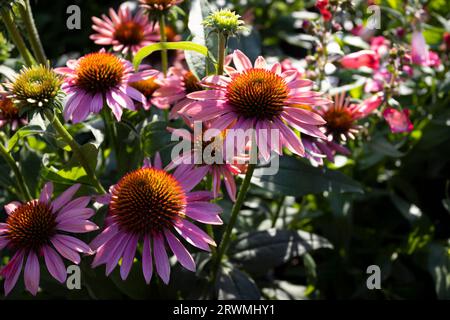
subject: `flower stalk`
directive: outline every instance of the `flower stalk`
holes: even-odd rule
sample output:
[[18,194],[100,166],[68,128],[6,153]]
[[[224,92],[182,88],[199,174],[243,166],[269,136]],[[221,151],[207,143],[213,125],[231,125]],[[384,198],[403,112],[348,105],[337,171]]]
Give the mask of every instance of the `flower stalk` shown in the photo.
[[84,169],[92,184],[96,189],[98,193],[102,194],[107,193],[103,187],[96,176],[95,169],[91,167],[80,146],[66,129],[60,121],[59,118],[48,109],[45,109],[44,112],[46,117],[52,124],[54,128],[59,135],[71,148],[81,165]]
[[230,242],[233,229],[235,224],[237,220],[238,215],[246,197],[246,195],[249,189],[254,170],[256,166],[254,163],[249,163],[247,169],[245,177],[240,189],[235,203],[233,207],[231,212],[231,216],[223,235],[220,243],[217,249],[217,253],[213,262],[212,275],[212,281],[213,285],[216,283],[221,264],[224,257],[228,249]]
[[34,54],[37,60],[41,64],[46,65],[47,61],[42,44],[40,40],[39,34],[35,24],[29,0],[24,0],[24,6],[20,5],[18,6],[19,12],[24,22],[26,29],[28,33],[30,43]]
[[18,29],[11,16],[9,11],[4,8],[0,8],[0,16],[5,25],[6,28],[11,38],[20,54],[24,60],[25,64],[28,66],[34,65],[34,59],[28,49]]
[[[163,43],[167,42],[166,27],[165,15],[161,14],[159,18],[160,37],[160,41]],[[165,77],[167,76],[168,66],[168,54],[167,49],[162,49],[161,52],[161,65],[164,76]]]
[[14,173],[18,188],[23,200],[27,201],[32,199],[32,197],[29,190],[27,184],[26,186],[25,180],[20,170],[15,161],[8,151],[1,142],[0,145],[0,153],[1,155],[10,167]]
[[227,38],[226,37],[223,33],[219,32],[218,35],[218,60],[217,71],[217,75],[223,75],[224,68],[224,64],[226,47]]

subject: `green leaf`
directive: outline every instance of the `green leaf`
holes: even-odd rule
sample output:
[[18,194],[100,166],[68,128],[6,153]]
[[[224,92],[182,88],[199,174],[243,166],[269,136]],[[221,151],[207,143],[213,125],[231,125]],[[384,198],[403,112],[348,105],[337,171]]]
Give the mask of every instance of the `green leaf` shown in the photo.
[[135,56],[133,60],[133,64],[136,70],[144,58],[156,51],[159,51],[164,49],[169,50],[185,50],[194,51],[206,56],[208,55],[208,48],[202,45],[189,41],[182,41],[178,42],[162,42],[149,45],[139,50]]
[[269,230],[252,232],[241,234],[232,246],[230,255],[232,260],[241,264],[248,271],[253,274],[263,274],[273,268],[289,261],[294,257],[298,257],[308,252],[322,248],[333,248],[330,242],[326,239],[314,234],[303,231],[287,230],[267,229]]
[[[324,192],[324,191],[342,193],[346,192],[363,193],[362,186],[351,178],[338,171],[332,170],[325,168],[318,168],[314,167],[302,160],[289,156],[280,157],[279,172],[275,175],[263,175],[253,178],[252,182],[259,186],[276,193],[292,196],[303,196],[309,194],[314,194]],[[256,169],[255,174],[259,173],[260,169]]]
[[[91,182],[87,175],[86,171],[79,163],[78,159],[73,155],[69,161],[62,169],[58,170],[51,168],[47,168],[43,170],[42,174],[44,178],[52,181],[66,184],[76,182],[87,184],[91,184]],[[97,157],[98,155],[98,150],[96,146],[92,143],[88,143],[80,147],[87,158],[89,164],[92,169],[96,168]]]
[[[205,46],[211,51],[213,48],[217,48],[217,37],[213,36],[208,37],[208,34],[202,23],[212,10],[212,9],[207,0],[193,0],[191,3],[191,8],[189,12],[189,17],[188,28],[191,33],[192,38],[192,42]],[[200,79],[206,76],[208,72],[207,64],[208,62],[204,55],[193,51],[186,51],[185,53],[186,61],[191,71]]]
[[146,155],[150,156],[154,155],[157,151],[161,151],[163,149],[171,147],[177,141],[171,141],[171,134],[167,130],[167,123],[162,121],[155,121],[146,126],[142,131],[142,135],[141,138],[143,142],[143,148]]
[[384,137],[378,137],[373,140],[370,144],[371,149],[376,152],[383,155],[391,157],[396,158],[404,156],[404,153],[400,152],[397,148],[397,147],[388,142]]
[[261,296],[259,290],[256,285],[254,281],[246,274],[231,266],[225,266],[221,268],[218,280],[216,286],[218,293],[218,300],[259,300]]
[[9,139],[7,149],[9,153],[15,146],[18,142],[20,140],[27,136],[39,134],[44,133],[44,132],[40,126],[34,125],[29,125],[21,128]]
[[431,243],[428,248],[427,268],[433,278],[435,286],[436,293],[439,299],[450,299],[450,248],[449,248],[437,243]]

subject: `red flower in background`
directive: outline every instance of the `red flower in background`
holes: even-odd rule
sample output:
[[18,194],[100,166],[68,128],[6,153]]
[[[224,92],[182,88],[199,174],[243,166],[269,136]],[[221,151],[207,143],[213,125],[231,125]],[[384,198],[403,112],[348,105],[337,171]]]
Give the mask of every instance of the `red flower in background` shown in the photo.
[[328,0],[317,0],[315,5],[316,7],[320,12],[320,13],[325,21],[327,21],[331,20],[332,16],[331,12],[328,9],[329,4]]
[[387,122],[390,128],[392,133],[400,133],[411,132],[414,128],[409,118],[409,109],[404,109],[400,111],[393,108],[386,108],[383,113],[383,116]]

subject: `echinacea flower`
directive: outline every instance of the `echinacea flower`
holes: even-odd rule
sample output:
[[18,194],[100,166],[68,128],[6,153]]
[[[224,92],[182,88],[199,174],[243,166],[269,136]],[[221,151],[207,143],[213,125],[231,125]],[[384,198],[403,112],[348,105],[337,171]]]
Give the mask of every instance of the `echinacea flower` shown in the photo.
[[119,8],[117,13],[111,7],[109,10],[109,17],[105,15],[102,15],[101,19],[97,17],[92,17],[93,24],[92,28],[97,32],[89,37],[98,45],[109,45],[113,46],[113,50],[120,52],[125,55],[129,53],[135,54],[140,49],[145,46],[158,41],[159,37],[154,32],[155,25],[151,25],[146,15],[142,10],[138,10],[135,15],[132,14],[128,5],[124,3]]
[[90,200],[87,196],[71,200],[81,185],[73,185],[52,201],[53,185],[50,181],[44,186],[39,199],[29,201],[25,203],[13,202],[5,206],[5,210],[8,215],[6,223],[0,223],[0,249],[7,248],[15,251],[14,255],[5,267],[0,271],[0,275],[5,278],[5,295],[9,294],[15,285],[24,266],[24,281],[26,289],[35,296],[38,290],[40,277],[40,264],[39,259],[43,257],[49,273],[57,280],[62,283],[66,280],[66,268],[61,256],[76,264],[80,263],[80,253],[91,254],[93,253],[87,244],[67,233],[84,233],[99,229],[96,225],[88,219],[94,215],[94,210],[86,207]]
[[203,25],[209,28],[214,32],[223,34],[226,37],[237,35],[236,34],[240,31],[247,29],[243,26],[245,21],[240,20],[240,16],[233,11],[226,9],[221,9],[212,12],[207,16],[203,22]]
[[59,107],[61,95],[61,86],[63,82],[63,77],[51,69],[46,66],[40,65],[29,67],[24,67],[11,83],[7,83],[6,86],[10,94],[10,97],[17,106],[35,111],[44,108],[50,108]]
[[403,109],[402,111],[392,108],[386,108],[383,112],[383,117],[387,122],[389,126],[392,133],[402,133],[411,132],[414,127],[409,118],[409,109]]
[[118,121],[120,120],[124,109],[136,110],[132,99],[146,105],[146,98],[137,90],[130,85],[130,83],[145,79],[158,73],[158,71],[150,69],[134,73],[134,69],[131,63],[112,54],[106,52],[103,49],[98,52],[88,54],[76,60],[69,60],[66,67],[54,69],[65,76],[65,81],[62,87],[65,92],[70,95],[64,110],[64,117],[66,121],[71,120],[75,123],[85,120],[90,113],[99,113],[102,109],[105,103],[110,108]]
[[162,82],[164,77],[162,73],[158,72],[157,74],[153,76],[146,79],[130,83],[130,86],[134,88],[140,92],[146,99],[146,104],[143,105],[144,109],[146,110],[150,109],[151,105],[153,104],[160,109],[166,109],[170,106],[165,104],[161,103],[154,99],[154,95],[157,90],[162,86]]
[[199,80],[192,72],[180,67],[171,67],[168,72],[167,78],[166,78],[161,81],[161,86],[154,91],[153,96],[152,103],[156,105],[160,108],[169,108],[172,104],[173,106],[170,113],[170,119],[175,119],[179,116],[178,112],[193,100],[187,98],[187,94],[197,91],[203,90]]
[[[260,56],[253,66],[248,58],[240,50],[235,50],[233,54],[233,61],[236,69],[228,66],[224,68],[228,76],[209,76],[202,80],[202,85],[212,90],[199,91],[189,94],[189,98],[195,100],[191,104],[184,108],[184,114],[191,117],[193,121],[211,121],[211,127],[221,131],[225,129],[241,129],[245,131],[249,129],[255,129],[257,143],[260,153],[265,160],[269,160],[271,150],[282,155],[282,147],[286,146],[292,153],[302,156],[306,153],[299,137],[291,128],[296,129],[303,133],[323,138],[323,134],[317,127],[326,123],[323,118],[314,111],[308,110],[303,106],[315,106],[329,104],[329,100],[321,97],[321,93],[311,91],[312,81],[304,79],[298,79],[296,70],[282,72],[279,62],[272,67],[268,67],[264,58]],[[280,140],[270,144],[267,138],[267,134],[273,135],[272,129],[278,131]]]
[[354,139],[354,134],[359,131],[359,127],[356,122],[360,119],[365,117],[371,113],[380,106],[383,101],[383,94],[381,93],[376,94],[358,104],[350,103],[350,101],[346,98],[344,93],[335,96],[334,103],[333,104],[319,108],[319,113],[326,121],[324,127],[326,131],[326,135],[337,140],[341,140],[346,141],[348,137]]
[[22,124],[26,124],[27,120],[24,117],[20,116],[19,109],[18,107],[14,105],[13,101],[9,98],[8,98],[6,93],[0,93],[0,127],[10,123],[11,130],[15,130]]
[[[210,251],[209,246],[216,244],[205,232],[191,221],[196,221],[208,224],[223,224],[218,214],[222,211],[218,205],[209,202],[212,198],[212,193],[207,191],[192,191],[205,174],[205,168],[196,168],[192,170],[187,170],[183,167],[178,167],[172,174],[162,168],[161,160],[157,154],[153,166],[147,160],[142,168],[133,171],[121,178],[117,184],[111,187],[107,201],[109,208],[108,225],[104,231],[94,239],[90,246],[97,251],[93,263],[94,267],[106,263],[106,274],[109,275],[122,258],[120,272],[122,279],[126,279],[131,269],[135,255],[137,250],[141,251],[143,272],[146,282],[150,283],[155,265],[157,273],[164,283],[168,284],[170,277],[170,266],[166,248],[166,244],[176,257],[179,263],[187,269],[192,271],[196,269],[195,262],[183,243],[179,238],[202,250]],[[142,247],[138,247],[138,243],[142,243]]]
[[[229,196],[232,201],[236,201],[236,189],[235,176],[241,173],[239,167],[234,164],[238,161],[231,161],[235,163],[227,163],[225,155],[223,134],[218,136],[213,137],[207,140],[205,138],[205,130],[200,134],[191,133],[187,130],[183,129],[166,128],[171,132],[181,138],[191,142],[191,148],[177,157],[165,168],[169,170],[178,166],[187,166],[186,170],[191,170],[196,167],[204,167],[208,169],[204,173],[205,175],[210,174],[212,178],[213,194],[214,198],[218,197],[220,193],[221,183],[222,177]],[[210,150],[210,156],[214,159],[202,159],[205,155],[205,149]]]
[[141,7],[142,7],[146,9],[152,13],[158,12],[163,13],[167,12],[170,8],[183,2],[185,0],[139,0],[140,4],[141,2]]
[[378,69],[379,65],[379,56],[375,51],[371,50],[362,50],[357,52],[351,53],[341,58],[340,61],[342,67],[349,69],[357,69],[361,67],[367,67],[373,69]]

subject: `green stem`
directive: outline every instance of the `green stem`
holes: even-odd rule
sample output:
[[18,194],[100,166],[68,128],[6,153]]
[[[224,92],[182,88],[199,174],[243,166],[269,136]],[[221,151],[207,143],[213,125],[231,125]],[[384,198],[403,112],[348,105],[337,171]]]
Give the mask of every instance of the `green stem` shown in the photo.
[[286,196],[282,196],[279,201],[277,205],[277,207],[274,215],[272,219],[272,228],[274,228],[278,219],[282,208],[284,203],[285,197]]
[[222,75],[224,70],[224,64],[225,56],[226,44],[227,40],[224,34],[219,32],[218,35],[218,60],[217,73],[218,75]]
[[1,18],[4,23],[9,34],[17,49],[24,60],[26,65],[29,66],[33,65],[34,60],[31,54],[27,48],[25,43],[16,25],[10,15],[10,12],[4,8],[0,8],[0,14]]
[[27,31],[29,36],[29,40],[34,54],[37,59],[37,61],[43,65],[47,65],[47,58],[46,58],[42,44],[40,40],[39,34],[35,24],[30,3],[29,0],[25,0],[24,6],[20,5],[18,6],[20,14],[24,22]]
[[80,146],[66,129],[60,121],[57,115],[53,114],[50,110],[46,109],[44,112],[46,117],[51,122],[53,126],[56,131],[60,136],[71,148],[74,154],[78,159],[81,165],[84,169],[91,182],[96,189],[98,193],[102,194],[107,193],[97,178],[95,173],[95,169],[91,167]]
[[17,165],[15,161],[8,151],[1,142],[0,144],[0,153],[1,155],[11,168],[13,170],[17,183],[17,185],[23,198],[23,199],[27,201],[32,199],[32,197],[18,166]]
[[108,107],[104,107],[102,112],[103,114],[103,119],[105,124],[105,128],[108,136],[111,140],[110,141],[110,146],[114,153],[116,158],[117,164],[117,168],[123,168],[119,163],[119,151],[120,147],[119,146],[117,129],[116,124]]
[[217,249],[217,253],[216,258],[213,265],[212,274],[212,281],[213,285],[215,285],[222,260],[228,249],[231,238],[233,228],[237,220],[238,214],[243,204],[248,190],[250,186],[251,179],[256,165],[252,163],[249,163],[247,169],[245,177],[240,189],[235,203],[233,207],[231,212],[231,216],[223,235],[220,243]]
[[[160,37],[160,42],[164,42],[163,43],[167,42],[166,29],[165,15],[161,14],[159,19]],[[164,76],[165,77],[167,76],[168,66],[168,53],[166,49],[162,49],[161,52],[161,65]]]

